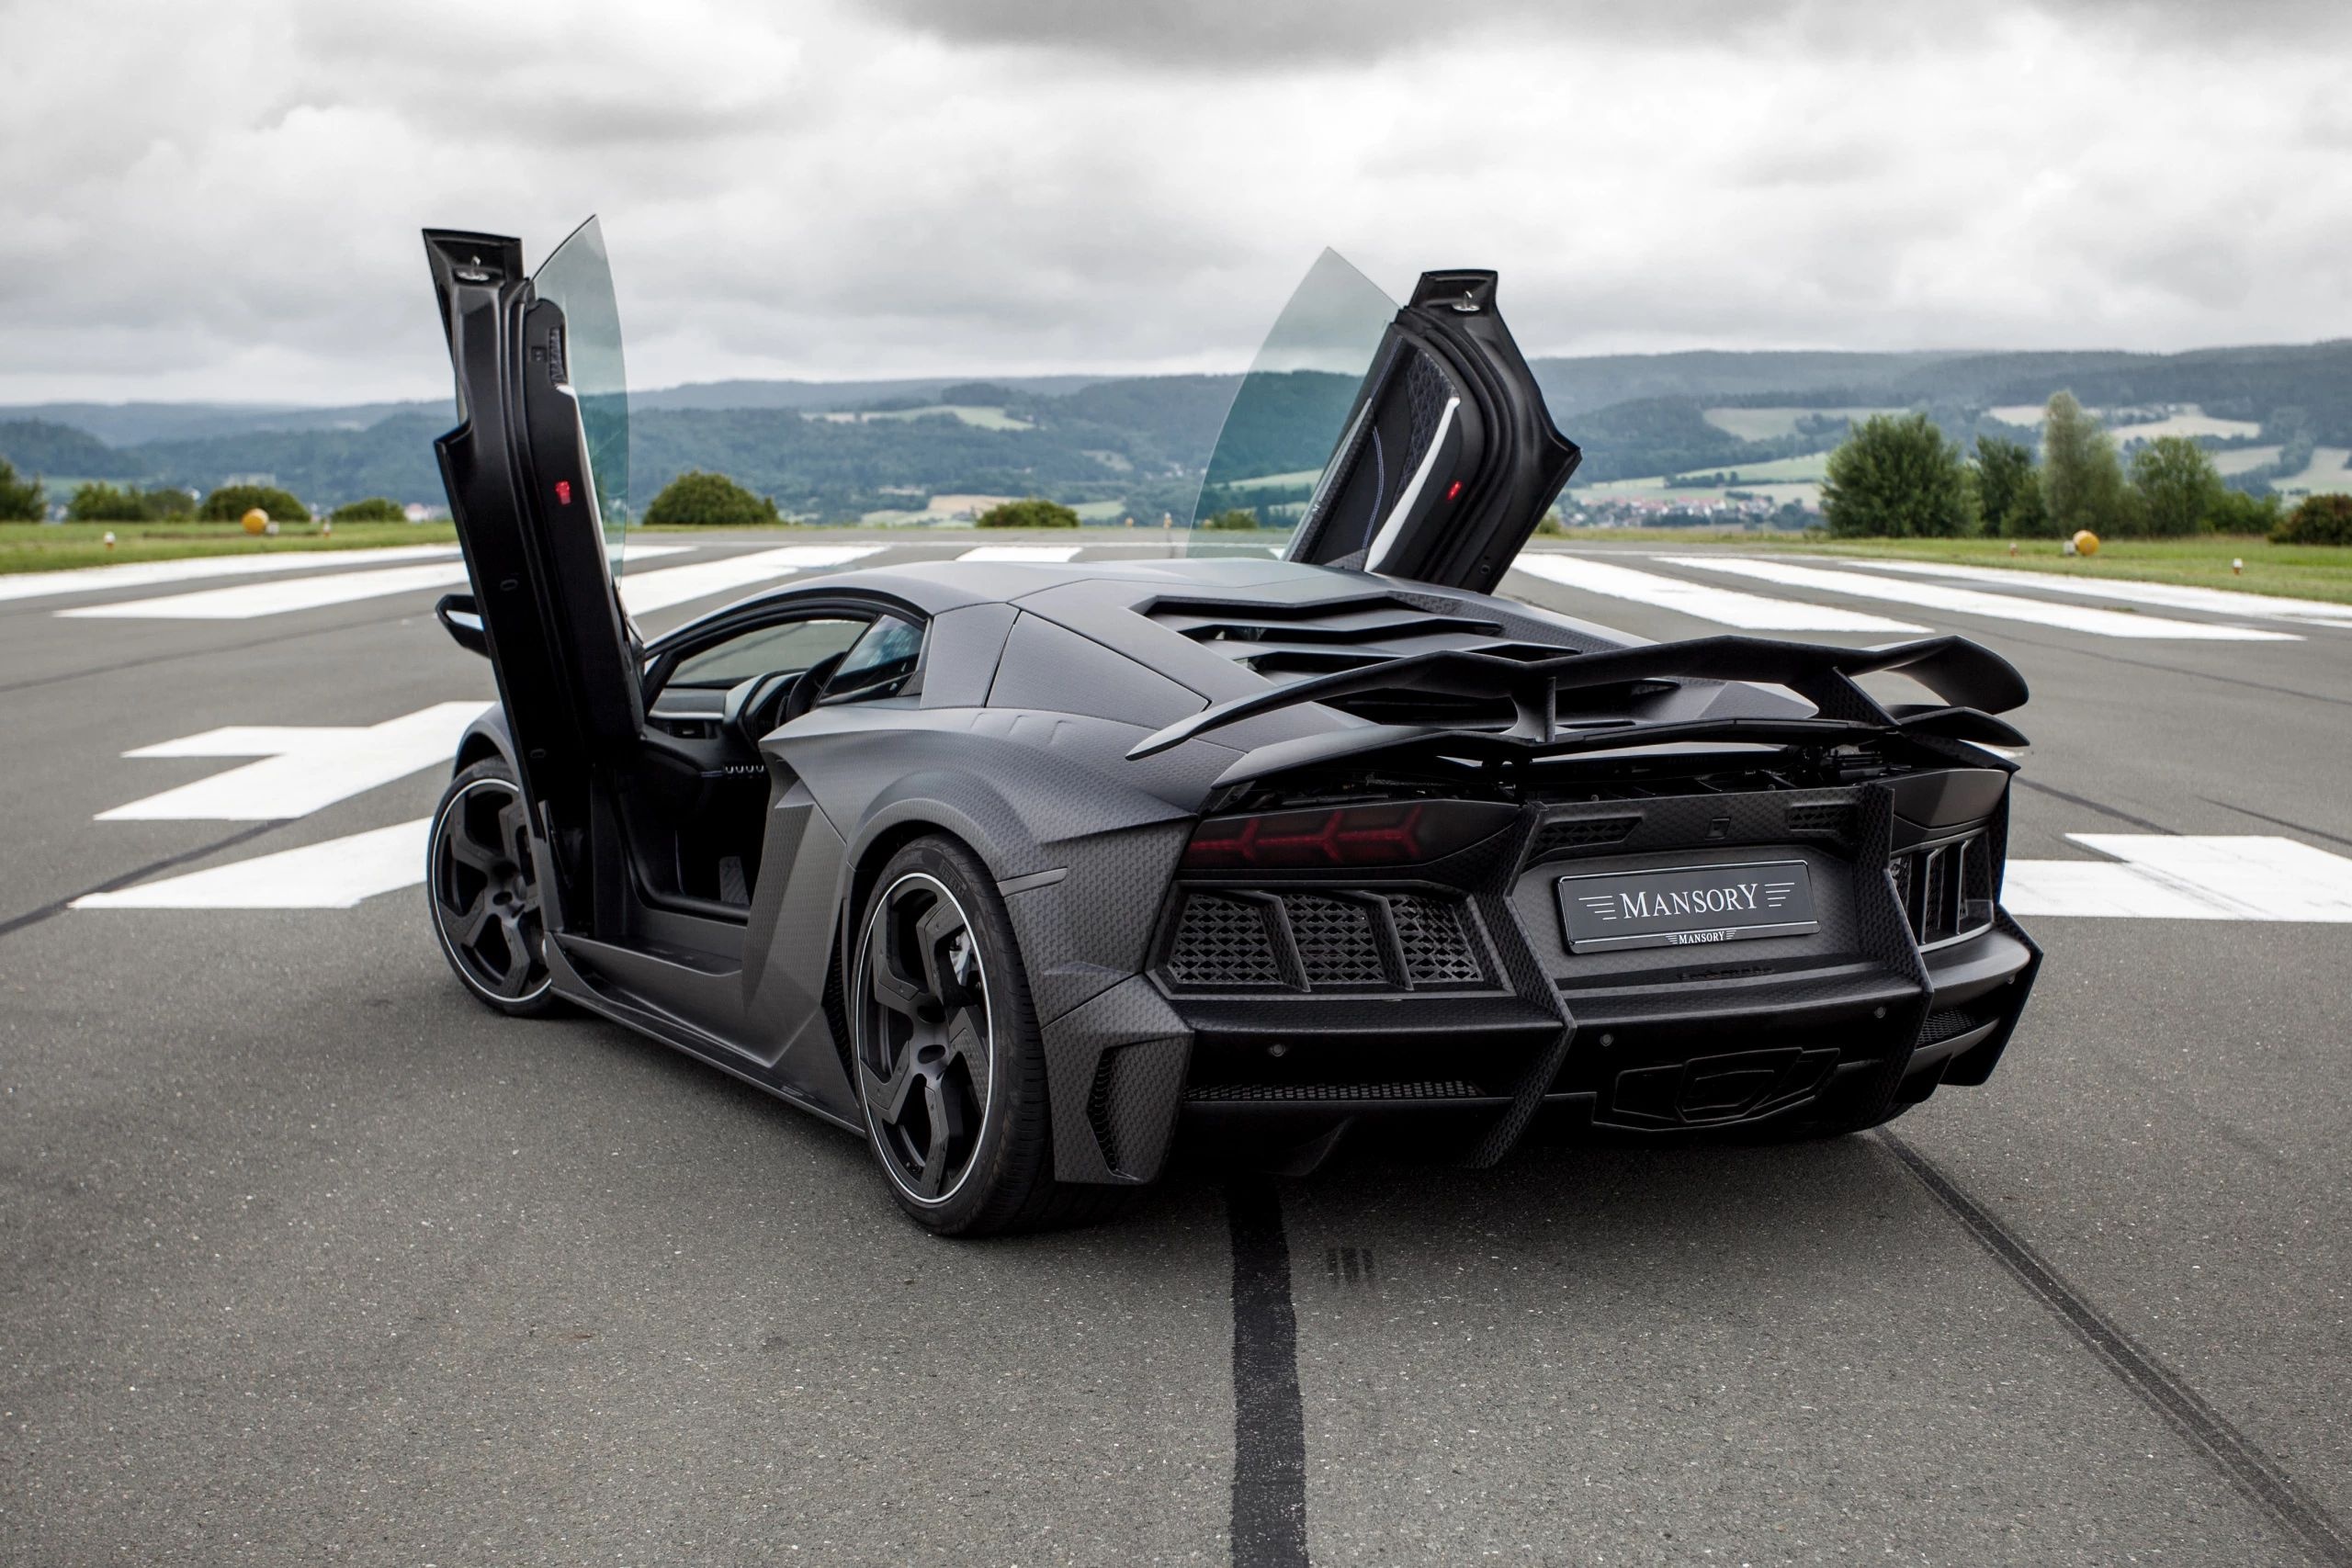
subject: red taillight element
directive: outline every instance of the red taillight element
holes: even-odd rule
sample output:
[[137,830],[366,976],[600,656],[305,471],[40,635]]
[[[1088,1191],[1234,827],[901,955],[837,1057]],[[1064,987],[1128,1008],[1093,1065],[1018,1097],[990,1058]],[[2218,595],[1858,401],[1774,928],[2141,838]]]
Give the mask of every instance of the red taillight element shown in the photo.
[[1413,864],[1441,858],[1491,834],[1515,816],[1513,807],[1482,803],[1414,801],[1280,812],[1205,819],[1196,829],[1181,862],[1184,870],[1348,867]]
[[560,479],[554,485],[556,497],[560,504],[570,505],[572,498],[571,487],[569,480]]
[[1449,486],[1444,498],[1446,502],[1450,502],[1457,499],[1464,488],[1463,481],[1455,480]]

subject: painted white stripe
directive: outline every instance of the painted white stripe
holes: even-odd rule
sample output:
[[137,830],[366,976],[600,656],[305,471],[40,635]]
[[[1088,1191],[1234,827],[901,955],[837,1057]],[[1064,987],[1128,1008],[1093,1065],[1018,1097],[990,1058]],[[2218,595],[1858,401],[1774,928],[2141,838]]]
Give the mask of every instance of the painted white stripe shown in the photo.
[[1572,589],[1668,609],[1721,625],[1753,630],[1917,633],[1927,628],[1858,611],[1771,598],[1667,577],[1572,554],[1522,553],[1514,563],[1514,569]]
[[2352,923],[2352,860],[2280,837],[2069,834],[2068,839],[2120,861],[2011,861],[2006,870],[2002,902],[2018,916]]
[[1838,562],[1874,570],[1944,578],[2049,591],[2080,596],[2214,614],[2308,622],[2340,627],[2352,626],[2352,604],[2335,604],[2201,587],[2109,579],[2092,580],[2051,573],[1940,563],[1882,560]]
[[2294,633],[2191,622],[1984,592],[1975,590],[1882,579],[1862,573],[1822,570],[1782,562],[1736,557],[1658,557],[1672,565],[1747,577],[1791,587],[1908,604],[1959,614],[2039,625],[2116,638],[2237,641],[2302,640]]
[[130,908],[346,908],[374,896],[423,883],[430,818],[420,818],[385,828],[79,898],[70,906],[76,909]]
[[[248,619],[462,584],[468,580],[462,560],[447,563],[334,574],[295,580],[250,584],[62,610],[59,616],[74,618]],[[631,548],[632,558],[674,554],[692,548],[687,546],[649,546]]]
[[880,551],[881,547],[833,546],[794,546],[661,570],[640,575],[624,574],[620,590],[623,602],[632,615],[642,615],[695,600],[779,580],[804,569],[841,565]]
[[957,557],[957,560],[1011,562],[1066,562],[1074,558],[1081,547],[1041,546],[989,546],[967,549]]
[[457,546],[417,546],[351,550],[290,551],[131,563],[51,571],[21,572],[0,576],[0,602],[78,593],[131,590],[186,581],[329,568],[345,569],[458,558]]
[[452,758],[464,728],[486,705],[478,701],[444,703],[368,728],[228,727],[129,751],[129,759],[256,756],[266,759],[99,813],[97,820],[275,820],[299,817]]

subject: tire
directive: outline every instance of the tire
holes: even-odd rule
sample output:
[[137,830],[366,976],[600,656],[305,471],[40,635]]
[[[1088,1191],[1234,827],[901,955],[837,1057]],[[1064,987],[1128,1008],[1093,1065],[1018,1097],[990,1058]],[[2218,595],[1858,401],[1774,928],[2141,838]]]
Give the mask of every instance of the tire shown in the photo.
[[503,759],[492,758],[458,773],[435,812],[427,848],[426,900],[437,941],[453,971],[478,1000],[508,1016],[538,1016],[559,1009],[545,959],[545,932],[527,818],[514,773]]
[[869,1148],[896,1202],[914,1222],[941,1235],[975,1237],[1065,1226],[1101,1217],[1127,1195],[1124,1188],[1059,1183],[1053,1179],[1050,1104],[1042,1042],[1010,920],[993,879],[968,848],[936,835],[906,844],[885,865],[858,919],[848,990],[854,1073]]

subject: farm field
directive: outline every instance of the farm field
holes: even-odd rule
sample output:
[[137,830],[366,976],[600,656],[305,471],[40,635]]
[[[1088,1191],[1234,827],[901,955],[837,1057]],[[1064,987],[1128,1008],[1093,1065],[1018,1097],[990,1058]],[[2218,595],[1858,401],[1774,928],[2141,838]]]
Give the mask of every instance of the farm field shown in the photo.
[[1003,407],[971,405],[929,405],[901,410],[827,412],[813,413],[809,417],[835,423],[855,423],[883,422],[905,422],[944,414],[978,428],[1003,431],[1023,431],[1035,428],[1033,423],[1012,415]]
[[1902,412],[1885,407],[1830,407],[1821,408],[1791,406],[1755,408],[1727,407],[1702,410],[1704,420],[1739,439],[1754,441],[1794,435],[1799,421],[1810,417],[1843,418],[1858,422],[1874,414]]
[[[258,537],[245,534],[239,524],[178,521],[163,523],[65,524],[0,523],[0,573],[75,569],[125,562],[155,561],[201,557],[358,549],[403,545],[449,544],[455,541],[454,528],[447,522],[352,524],[338,525],[330,535],[322,535],[315,525],[288,525],[279,536]],[[117,547],[109,551],[102,541],[109,530],[117,536]]]

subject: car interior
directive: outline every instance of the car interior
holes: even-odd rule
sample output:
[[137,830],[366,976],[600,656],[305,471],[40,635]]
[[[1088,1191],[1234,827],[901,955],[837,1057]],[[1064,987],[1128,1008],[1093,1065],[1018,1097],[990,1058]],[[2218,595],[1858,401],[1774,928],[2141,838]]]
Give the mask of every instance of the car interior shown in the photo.
[[644,901],[701,917],[742,921],[757,886],[766,814],[775,783],[758,746],[763,737],[820,705],[894,696],[907,685],[920,662],[923,632],[914,622],[870,604],[843,602],[800,607],[783,618],[763,618],[750,626],[714,629],[713,639],[663,650],[646,666],[647,725],[633,787],[618,792],[621,816]]

